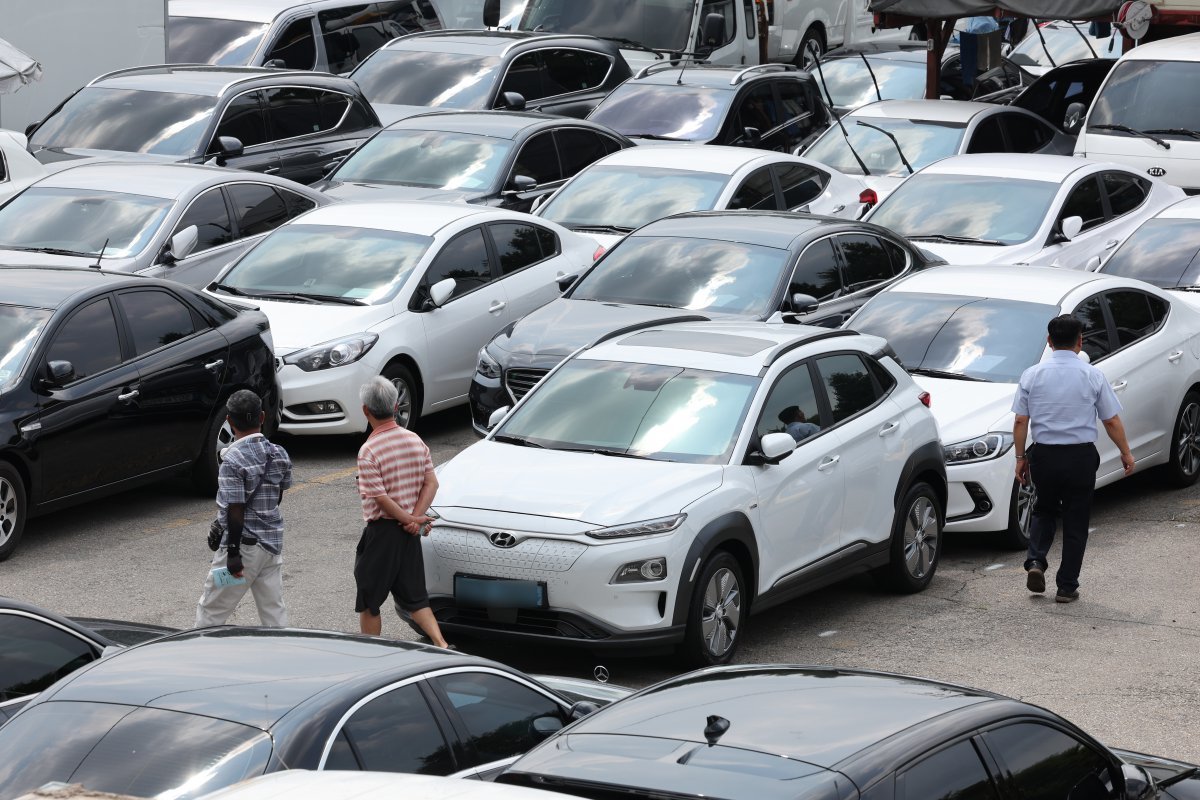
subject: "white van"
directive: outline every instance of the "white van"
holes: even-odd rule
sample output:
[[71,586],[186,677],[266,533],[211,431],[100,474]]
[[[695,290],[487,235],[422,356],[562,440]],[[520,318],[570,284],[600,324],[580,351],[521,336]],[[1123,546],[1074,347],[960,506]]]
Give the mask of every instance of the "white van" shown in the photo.
[[1180,187],[1190,194],[1200,194],[1200,103],[1196,102],[1196,88],[1200,81],[1200,32],[1152,42],[1137,47],[1123,55],[1112,69],[1094,101],[1075,146],[1075,155],[1098,160],[1121,163]]

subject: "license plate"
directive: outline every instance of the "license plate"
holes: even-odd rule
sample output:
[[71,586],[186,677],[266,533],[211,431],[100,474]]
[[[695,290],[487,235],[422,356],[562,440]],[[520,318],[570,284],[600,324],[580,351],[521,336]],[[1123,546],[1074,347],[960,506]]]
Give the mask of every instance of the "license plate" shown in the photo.
[[457,603],[464,606],[488,608],[545,608],[547,604],[546,583],[524,580],[456,575],[454,581],[455,595]]

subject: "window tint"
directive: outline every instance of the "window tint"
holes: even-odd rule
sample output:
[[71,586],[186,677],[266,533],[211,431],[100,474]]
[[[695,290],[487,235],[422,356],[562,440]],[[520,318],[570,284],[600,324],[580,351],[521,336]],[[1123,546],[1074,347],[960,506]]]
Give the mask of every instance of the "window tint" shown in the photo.
[[[535,51],[518,56],[511,62],[500,89],[500,95],[504,92],[515,92],[521,94],[526,100],[531,102],[546,96],[543,78],[543,64],[540,52]],[[497,101],[501,100],[498,94]]]
[[0,614],[0,641],[4,641],[4,655],[0,662],[0,703],[27,695],[38,693],[62,677],[95,659],[98,655],[91,646],[78,637],[48,624],[22,616]]
[[797,293],[808,294],[819,300],[828,299],[841,290],[837,258],[834,252],[832,240],[827,238],[814,243],[804,250],[798,262],[789,289],[789,297]]
[[611,65],[610,59],[602,54],[572,49],[553,49],[543,51],[542,57],[545,68],[545,97],[587,90],[600,86],[609,72]]
[[907,252],[897,244],[886,239],[881,240],[884,249],[888,252],[892,266],[893,274],[898,275],[904,272],[909,267],[909,257]]
[[761,135],[783,122],[770,82],[762,81],[746,92],[737,113],[736,127],[731,133],[733,140],[742,137],[746,128],[756,128]]
[[1104,222],[1104,214],[1099,185],[1095,177],[1091,175],[1075,188],[1068,197],[1059,216],[1060,221],[1072,216],[1080,216],[1083,221],[1083,230],[1087,230]]
[[493,224],[489,228],[498,257],[501,275],[508,275],[540,261],[548,254],[543,253],[539,235],[540,229],[530,225],[510,224]]
[[9,178],[6,157],[0,152],[0,182],[6,182]]
[[264,63],[277,59],[282,60],[287,69],[310,70],[315,67],[316,53],[315,42],[312,31],[312,19],[309,17],[293,21],[280,35],[264,59]]
[[133,340],[135,355],[141,355],[189,336],[196,331],[191,309],[175,297],[165,292],[155,290],[123,293],[118,296],[118,300],[125,314]]
[[1169,305],[1166,301],[1159,298],[1147,295],[1151,310],[1151,314],[1156,324],[1160,324],[1167,316],[1169,309]]
[[320,130],[327,131],[336,128],[346,114],[351,102],[349,96],[335,92],[318,92],[318,98],[319,120]]
[[115,317],[108,298],[100,298],[76,312],[57,333],[47,353],[46,361],[64,360],[72,364],[77,379],[94,375],[120,364],[122,360],[121,348]]
[[455,771],[453,757],[433,714],[417,686],[410,684],[386,693],[368,702],[351,717],[343,728],[349,742],[358,755],[363,769],[374,771],[442,775]]
[[793,367],[782,375],[771,391],[765,403],[756,431],[760,438],[770,433],[783,432],[789,433],[798,443],[820,432],[822,420],[811,375],[807,362]]
[[783,207],[790,210],[798,208],[813,201],[820,196],[829,180],[829,174],[802,164],[779,164],[774,167],[783,195]]
[[1138,176],[1126,173],[1114,172],[1106,172],[1101,175],[1101,180],[1108,195],[1111,212],[1113,216],[1120,216],[1134,210],[1144,202],[1149,190],[1149,183]]
[[222,190],[218,187],[208,190],[195,199],[182,216],[173,233],[177,233],[192,225],[197,226],[198,240],[193,252],[201,251],[228,243],[233,240],[232,227]]
[[287,221],[289,214],[282,197],[271,187],[261,184],[231,184],[228,189],[235,213],[240,237],[256,235],[270,231]]
[[989,748],[1011,775],[1014,793],[1025,800],[1105,800],[1112,796],[1112,786],[1107,763],[1097,752],[1069,735],[1044,725],[1033,723],[1019,723],[990,731],[985,734]]
[[475,228],[460,235],[447,244],[428,268],[424,285],[430,287],[442,280],[449,278],[455,279],[456,283],[452,298],[458,297],[490,282],[492,278],[488,253],[481,228]]
[[310,134],[320,131],[321,123],[317,101],[318,91],[309,89],[289,87],[266,90],[266,94],[271,140],[281,140]]
[[1090,360],[1094,362],[1106,356],[1112,352],[1108,330],[1101,303],[1101,298],[1097,296],[1089,299],[1082,303],[1071,313],[1084,323],[1083,338],[1083,349],[1088,355]]
[[798,144],[823,128],[825,114],[812,113],[816,105],[803,82],[796,80],[779,80],[774,82],[779,94],[780,106],[780,123],[789,122],[784,132],[790,140]]
[[1044,146],[1051,137],[1052,133],[1048,127],[1036,120],[1017,114],[1001,114],[1008,137],[1010,149],[1014,152],[1032,153]]
[[838,423],[856,414],[874,404],[879,397],[872,376],[860,357],[848,353],[821,358],[816,361],[832,410],[834,424]]
[[1006,149],[1002,135],[998,116],[990,116],[979,123],[974,132],[967,150],[968,153],[981,153],[1004,152]]
[[410,33],[443,29],[442,23],[432,3],[428,0],[393,0],[395,1],[377,3],[376,7],[381,17],[384,30],[389,39]]
[[877,237],[864,235],[844,235],[836,238],[841,250],[844,266],[844,282],[847,291],[854,291],[874,285],[889,279],[893,276],[891,260]]
[[232,100],[226,109],[216,132],[210,152],[215,152],[217,137],[228,136],[236,138],[246,147],[262,144],[267,140],[265,123],[260,104],[260,92],[256,91],[241,95]]
[[316,202],[311,199],[287,190],[276,190],[284,197],[288,210],[289,217],[293,217],[312,209],[316,207]]
[[373,52],[394,37],[385,30],[377,4],[355,4],[320,11],[317,18],[326,52],[330,73],[344,73],[349,71]]
[[362,769],[349,742],[345,728],[336,736],[324,766],[324,770],[358,770]]
[[581,170],[612,151],[607,148],[603,137],[590,131],[578,129],[567,129],[554,132],[558,145],[558,150],[561,156],[563,177],[570,178]]
[[545,132],[530,138],[522,148],[517,157],[513,170],[513,175],[523,175],[533,178],[539,185],[560,180],[562,175],[552,134]]
[[996,797],[996,791],[986,770],[973,744],[969,741],[962,741],[927,758],[902,773],[903,792],[898,794],[899,800],[991,800]]
[[551,717],[562,721],[562,711],[558,704],[543,694],[508,678],[486,673],[457,673],[432,679],[445,693],[468,733],[467,743],[474,749],[479,763],[485,763],[517,755],[530,749],[542,739],[534,732],[533,721],[542,717]]
[[762,167],[749,175],[742,183],[729,202],[728,208],[733,210],[756,209],[778,210],[779,206],[776,197],[770,167]]
[[559,254],[560,250],[560,243],[556,234],[549,230],[541,228],[534,228],[538,236],[544,258]]
[[1157,330],[1160,318],[1156,320],[1151,311],[1149,295],[1136,291],[1115,291],[1108,293],[1107,298],[1117,337],[1117,347],[1123,347]]

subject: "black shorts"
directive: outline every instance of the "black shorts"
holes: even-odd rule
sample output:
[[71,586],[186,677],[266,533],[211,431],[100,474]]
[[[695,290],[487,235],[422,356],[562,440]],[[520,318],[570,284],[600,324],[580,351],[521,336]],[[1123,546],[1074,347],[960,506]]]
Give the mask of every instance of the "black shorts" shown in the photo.
[[372,615],[379,615],[381,606],[390,592],[400,607],[409,613],[430,606],[426,589],[421,542],[422,537],[409,534],[394,520],[382,519],[369,522],[364,529],[356,550],[354,573],[357,591],[355,611],[360,613],[368,609]]

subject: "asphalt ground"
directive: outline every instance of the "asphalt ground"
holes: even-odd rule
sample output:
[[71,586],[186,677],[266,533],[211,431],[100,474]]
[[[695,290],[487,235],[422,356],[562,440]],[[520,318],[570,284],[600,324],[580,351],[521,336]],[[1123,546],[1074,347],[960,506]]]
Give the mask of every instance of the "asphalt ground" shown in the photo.
[[[975,686],[1021,698],[1059,712],[1110,745],[1200,762],[1200,656],[1200,600],[1196,575],[1200,559],[1200,486],[1181,491],[1165,488],[1161,477],[1149,470],[1098,492],[1078,603],[1067,605],[1025,591],[1022,554],[1003,550],[975,535],[947,536],[938,573],[925,593],[907,596],[889,595],[864,575],[750,618],[737,661],[833,665],[896,671]],[[190,626],[211,555],[204,542],[215,505],[181,481],[152,486],[30,521],[19,552],[0,566],[0,592],[69,615],[137,620],[181,627]],[[293,626],[356,631],[352,562],[362,522],[353,477],[358,439],[350,437],[278,438],[293,457],[295,486],[285,497],[285,594]],[[525,670],[590,677],[596,664],[608,667],[613,682],[639,687],[680,671],[669,657],[618,658],[571,651],[462,642],[463,649],[503,660]],[[428,417],[423,432],[438,464],[475,441],[463,409]],[[385,609],[384,636],[413,638],[406,625]],[[257,624],[253,602],[248,595],[232,622]],[[506,480],[505,476],[482,475],[479,480]]]

